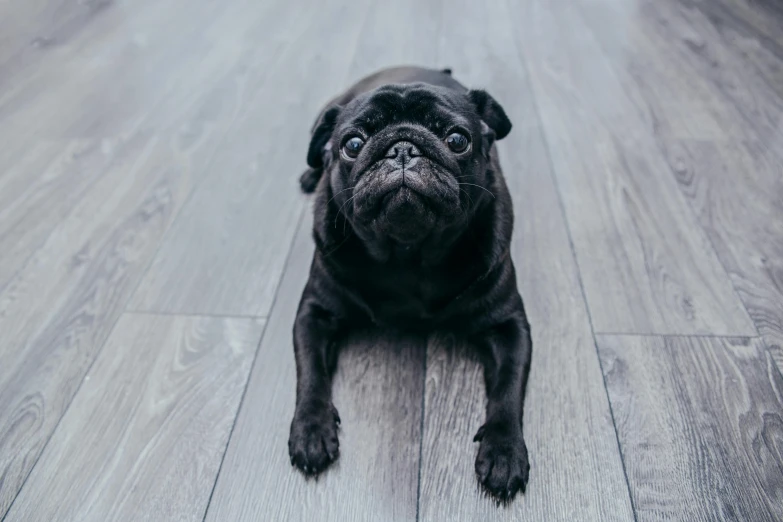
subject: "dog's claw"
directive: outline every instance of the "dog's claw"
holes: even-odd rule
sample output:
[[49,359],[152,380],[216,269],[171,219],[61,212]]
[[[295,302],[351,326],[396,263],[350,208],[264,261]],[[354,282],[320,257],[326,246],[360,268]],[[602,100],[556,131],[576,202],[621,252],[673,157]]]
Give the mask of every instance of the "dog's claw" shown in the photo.
[[491,471],[492,467],[492,461],[483,461],[479,464],[477,464],[476,469],[477,475],[481,483],[484,483],[486,479],[489,475]]
[[475,435],[473,439],[473,442],[480,442],[484,437],[486,425],[482,425],[479,429]]
[[298,410],[292,422],[289,438],[289,454],[292,460],[292,464],[302,472],[306,478],[310,478],[322,472],[339,458],[339,443],[337,425],[338,416],[334,406],[317,405],[308,409]]
[[491,426],[486,429],[481,429],[477,435],[482,437],[481,444],[476,460],[475,469],[479,482],[486,492],[502,503],[507,503],[511,501],[519,490],[524,492],[529,473],[529,465],[527,452],[521,432],[511,432],[503,427]]
[[335,438],[333,438],[328,441],[326,439],[322,440],[323,448],[327,455],[330,463],[331,462],[335,461],[339,453],[339,441]]

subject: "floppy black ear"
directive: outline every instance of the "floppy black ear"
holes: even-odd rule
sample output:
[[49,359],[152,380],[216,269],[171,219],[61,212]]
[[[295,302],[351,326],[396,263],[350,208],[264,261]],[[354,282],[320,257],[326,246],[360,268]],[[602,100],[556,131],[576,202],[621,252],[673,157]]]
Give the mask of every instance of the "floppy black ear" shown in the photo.
[[323,168],[323,162],[324,148],[328,142],[334,129],[336,121],[341,109],[339,106],[333,106],[324,111],[316,123],[312,133],[307,155],[307,164],[314,169]]
[[311,141],[308,148],[307,159],[307,163],[310,167],[299,178],[300,187],[304,193],[311,193],[315,191],[323,173],[324,164],[325,148],[332,134],[337,118],[341,110],[339,106],[333,106],[323,111],[316,121],[312,131]]
[[501,105],[490,95],[485,90],[471,90],[466,94],[475,107],[480,117],[495,134],[495,139],[501,140],[508,135],[512,127],[512,124]]

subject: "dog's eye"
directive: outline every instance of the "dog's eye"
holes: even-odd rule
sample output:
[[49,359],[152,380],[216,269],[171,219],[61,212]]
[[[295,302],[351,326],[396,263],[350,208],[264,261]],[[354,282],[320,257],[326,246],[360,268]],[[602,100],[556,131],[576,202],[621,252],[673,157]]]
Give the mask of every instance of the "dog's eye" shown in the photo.
[[350,158],[356,158],[364,145],[364,141],[358,137],[353,137],[344,144],[343,149],[346,155]]
[[456,153],[460,153],[465,151],[468,148],[469,142],[468,138],[462,134],[456,132],[449,135],[446,139],[446,143],[451,150]]

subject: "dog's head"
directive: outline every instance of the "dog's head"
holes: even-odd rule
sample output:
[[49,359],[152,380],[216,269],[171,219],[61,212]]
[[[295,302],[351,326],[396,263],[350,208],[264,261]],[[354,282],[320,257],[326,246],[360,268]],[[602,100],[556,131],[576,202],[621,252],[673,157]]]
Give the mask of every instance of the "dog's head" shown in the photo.
[[402,85],[387,85],[358,96],[344,106],[331,107],[323,113],[315,128],[308,152],[308,162],[312,168],[323,168],[330,184],[334,202],[360,235],[386,238],[408,245],[419,243],[434,231],[467,222],[475,205],[488,195],[488,167],[491,148],[495,140],[504,138],[511,130],[511,123],[500,105],[486,92],[479,90],[462,92],[421,83]]

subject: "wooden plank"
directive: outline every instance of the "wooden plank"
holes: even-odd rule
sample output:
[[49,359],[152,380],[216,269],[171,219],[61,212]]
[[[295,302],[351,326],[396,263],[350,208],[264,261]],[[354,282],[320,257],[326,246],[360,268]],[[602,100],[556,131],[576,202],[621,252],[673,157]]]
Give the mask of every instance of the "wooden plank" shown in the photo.
[[[297,235],[270,320],[248,388],[247,398],[243,405],[207,515],[210,521],[271,519],[298,520],[315,516],[324,521],[363,520],[415,520],[423,388],[424,338],[379,332],[361,332],[343,346],[334,386],[335,404],[341,415],[340,459],[316,481],[308,481],[291,466],[286,447],[294,408],[295,374],[291,331],[299,299],[306,280],[313,249],[310,233],[312,222],[309,211]],[[336,49],[357,49],[348,77],[356,78],[378,67],[409,62],[435,66],[437,50],[430,46],[439,15],[437,7],[410,1],[378,4],[367,14],[337,8],[338,20],[320,25],[337,34],[331,27],[359,27],[358,42],[341,45]],[[289,125],[310,126],[319,106],[301,121],[291,118]],[[347,86],[347,82],[324,94],[322,103]],[[296,153],[299,163],[288,171],[294,174],[303,166],[301,153]],[[346,13],[362,15],[361,19],[345,20]],[[340,65],[330,63],[333,79]],[[315,34],[310,37],[321,46],[325,45]],[[380,45],[377,35],[387,35]],[[387,32],[392,25],[400,31]],[[326,57],[335,55],[328,47]]]
[[[648,126],[658,135],[684,139],[760,139],[773,145],[783,117],[783,47],[764,33],[762,18],[732,0],[718,0],[713,2],[669,1],[658,2],[645,0],[633,5],[619,0],[595,0],[588,4],[578,3],[580,13],[612,62],[614,69],[630,96],[638,89],[636,106],[649,108]],[[763,19],[775,24],[783,21],[772,16]],[[607,31],[607,27],[623,29]]]
[[462,341],[444,336],[434,337],[428,346],[426,392],[419,515],[422,521],[502,520],[625,521],[634,519],[599,365],[573,259],[528,81],[515,47],[509,13],[500,3],[491,8],[465,1],[444,12],[444,22],[460,45],[444,44],[442,60],[453,67],[457,78],[466,70],[471,84],[487,88],[503,105],[515,126],[508,138],[498,144],[502,163],[515,206],[515,231],[512,248],[520,288],[533,331],[533,358],[525,410],[524,434],[531,461],[530,481],[526,493],[502,508],[478,490],[474,467],[477,446],[471,440],[484,419],[485,396],[482,369]]
[[[345,90],[353,81],[384,68],[402,65],[415,65],[424,67],[441,68],[447,66],[439,60],[438,43],[449,37],[451,28],[442,26],[441,11],[447,7],[443,0],[420,2],[413,0],[402,0],[395,2],[375,2],[363,23],[362,33],[352,57],[351,67],[348,81],[337,88]],[[380,33],[385,36],[379,38]]]
[[[783,22],[771,10],[764,19],[747,4],[723,1],[681,5],[675,2],[642,3],[643,16],[635,16],[625,3],[612,0],[597,0],[580,11],[612,61],[613,69],[629,91],[637,87],[642,105],[649,105],[655,133],[683,194],[693,210],[750,315],[782,368],[783,358],[783,286],[776,276],[783,268],[778,261],[783,255],[783,244],[777,239],[783,235],[780,196],[783,191],[779,173],[783,168],[783,150],[776,130],[783,116],[783,102],[773,88],[778,82],[767,82],[763,73],[773,74],[783,63],[783,58],[764,26]],[[622,39],[616,32],[605,30],[607,18],[613,27],[632,25]],[[760,56],[766,52],[765,65],[738,54],[738,50]],[[760,11],[771,6],[759,5]]]
[[783,380],[759,340],[708,338],[672,338],[617,336],[600,336],[598,342],[624,460],[639,521],[657,520],[723,521],[735,520],[776,521],[783,517]]
[[[646,126],[655,137],[691,139],[744,139],[752,135],[737,107],[729,102],[711,81],[715,73],[704,74],[709,67],[694,50],[707,44],[699,33],[679,17],[672,17],[668,3],[632,5],[626,2],[611,0],[596,0],[587,5],[579,2],[579,14],[609,61],[628,98],[634,103]],[[640,8],[645,16],[637,15]]]
[[24,267],[6,286],[0,296],[0,416],[0,515],[5,512],[32,467],[126,303],[190,187],[192,179],[185,152],[176,148],[166,139],[150,137],[136,157],[113,167],[91,188],[78,205],[53,231]]
[[576,15],[574,4],[538,1],[512,5],[513,18],[521,23],[516,33],[520,49],[530,69],[531,81],[552,155],[554,169],[566,211],[584,287],[596,331],[613,332],[753,335],[755,330],[708,241],[669,174],[665,160],[638,109],[623,88],[589,30]]
[[[178,72],[178,57],[184,59],[183,53],[171,53],[177,43],[192,34],[192,27],[188,22],[202,12],[205,2],[193,2],[187,16],[180,17],[180,24],[168,24],[164,32],[150,24],[148,16],[171,19],[177,7],[182,11],[184,4],[179,2],[137,2],[130,11],[123,2],[102,1],[72,2],[34,0],[14,6],[16,18],[24,19],[22,25],[29,38],[10,59],[0,65],[0,115],[15,131],[31,138],[42,135],[50,138],[99,137],[123,133],[127,120],[132,120],[152,109],[152,100],[163,92],[158,83],[158,89],[151,89],[147,78],[153,75],[164,77],[170,72]],[[146,52],[140,42],[149,37],[158,44],[156,53]]]
[[669,161],[682,192],[687,198],[729,274],[736,289],[781,369],[783,369],[783,257],[783,216],[782,208],[783,180],[780,174],[783,170],[783,145],[774,150],[755,142],[725,143],[678,141],[669,144]]
[[721,25],[728,26],[748,40],[755,39],[771,52],[778,52],[779,46],[783,46],[783,8],[780,3],[773,0],[761,0],[753,2],[747,2],[739,0],[722,0],[724,1],[705,4],[690,1],[685,4],[689,7],[700,10],[709,16],[715,26],[719,29]]
[[[769,133],[778,131],[783,119],[783,24],[783,10],[778,2],[739,2],[732,0],[704,3],[690,0],[685,2],[669,2],[667,6],[674,16],[682,17],[703,36],[708,45],[703,46],[697,53],[705,64],[712,64],[711,72],[717,73],[717,84],[727,96],[742,104],[742,113],[747,122],[758,130],[761,138],[769,137]],[[709,68],[704,71],[710,77]]]
[[[83,196],[74,210],[60,222],[21,271],[17,273],[0,292],[0,431],[0,518],[4,514],[25,479],[102,344],[135,288],[176,214],[201,177],[205,165],[246,103],[246,98],[256,95],[257,83],[266,77],[241,59],[264,69],[265,53],[277,59],[278,44],[295,29],[303,26],[293,11],[290,16],[249,25],[251,29],[276,24],[265,49],[263,39],[267,32],[254,33],[244,42],[233,68],[218,81],[187,86],[192,93],[173,100],[185,85],[162,89],[167,109],[153,115],[135,113],[132,123],[148,121],[138,132],[141,145],[137,154],[109,168]],[[92,35],[94,48],[100,48],[101,37],[111,41],[111,31]],[[56,120],[67,135],[72,121],[65,117]],[[208,72],[203,69],[184,77],[195,80]],[[204,65],[214,64],[218,56],[208,55]],[[201,27],[203,34],[218,37],[207,28]],[[58,105],[68,106],[70,102],[66,95]],[[117,115],[119,128],[129,124]],[[220,77],[226,70],[219,68],[211,70]],[[78,123],[72,131],[78,134],[84,130]],[[251,13],[266,15],[271,12],[261,9]],[[140,79],[146,70],[135,69]],[[25,140],[12,135],[15,144]],[[219,18],[224,25],[232,20]],[[203,50],[195,45],[194,54]]]
[[[364,75],[368,52],[376,66],[389,65],[419,58],[427,63],[426,53],[417,43],[423,44],[426,33],[418,33],[418,41],[405,31],[394,37],[404,44],[392,46],[387,38],[381,49],[374,47],[378,35],[395,17],[415,12],[410,5],[394,4],[383,7],[364,27],[356,27],[346,20],[343,4],[338,0],[332,7],[312,16],[302,37],[274,65],[269,77],[274,78],[245,110],[244,118],[237,123],[236,136],[241,137],[226,144],[211,163],[209,177],[192,197],[166,240],[132,302],[132,309],[173,313],[195,313],[264,316],[268,314],[295,228],[303,206],[296,193],[296,177],[305,167],[304,158],[309,131],[323,103],[347,86],[343,81],[349,57],[354,51],[359,30],[366,30],[350,76]],[[362,23],[352,8],[354,23]],[[319,39],[319,31],[328,31],[329,35]],[[335,32],[331,27],[349,28]],[[324,21],[324,13],[328,13],[329,21]]]
[[100,3],[105,7],[109,2],[68,2],[64,0],[32,0],[24,3],[8,2],[0,2],[0,66],[0,85],[11,78],[10,68],[25,62],[35,62],[41,54],[41,49],[61,44],[63,40],[79,31],[101,14]]
[[[31,247],[17,247],[18,239],[10,237],[16,234],[15,228],[24,225],[19,218],[14,219],[16,227],[11,225],[14,204],[29,190],[30,176],[34,180],[48,169],[57,158],[62,156],[65,147],[79,149],[81,144],[48,141],[43,141],[27,147],[19,146],[0,152],[0,250],[4,251],[0,259],[0,290],[11,276],[23,266],[24,262],[33,251]],[[26,207],[22,202],[21,207]]]
[[0,260],[0,290],[25,263],[44,242],[53,229],[61,222],[84,195],[112,166],[131,161],[134,156],[140,153],[147,140],[137,132],[127,136],[100,140],[77,140],[69,142],[42,142],[31,148],[0,177],[0,251],[4,252]]
[[334,401],[342,420],[340,439],[341,454],[337,463],[317,480],[308,480],[291,465],[287,449],[290,422],[294,409],[296,371],[293,355],[291,330],[300,296],[305,284],[313,248],[309,232],[312,222],[308,216],[301,226],[249,382],[245,400],[239,414],[207,515],[206,520],[303,520],[314,516],[323,521],[363,520],[411,520],[415,518],[423,375],[424,340],[378,333],[360,333],[343,345],[334,386]]
[[5,519],[9,521],[52,520],[106,521],[165,520],[202,520],[263,328],[263,322],[254,320],[135,315],[125,315],[120,320],[84,381],[55,433]]
[[[192,105],[194,98],[202,97],[215,85],[237,76],[249,76],[251,80],[247,86],[254,94],[257,85],[251,78],[265,73],[267,64],[277,57],[277,53],[298,14],[283,4],[276,2],[258,3],[251,0],[239,0],[224,5],[208,1],[171,0],[164,2],[142,1],[129,6],[122,2],[105,2],[104,8],[86,26],[62,39],[56,36],[57,43],[37,51],[37,58],[20,60],[3,76],[10,80],[0,85],[0,115],[15,131],[31,138],[43,135],[52,138],[103,137],[125,133],[130,126],[138,125],[139,117],[158,122]],[[227,97],[223,102],[230,105],[235,97]],[[45,20],[38,20],[39,25],[47,26]]]
[[[280,4],[273,3],[252,11],[253,16],[241,11],[241,3],[220,11],[211,24],[204,23],[211,13],[203,4],[191,4],[188,15],[174,32],[162,24],[149,22],[162,12],[144,3],[133,11],[133,18],[124,22],[139,24],[147,38],[161,47],[152,60],[134,54],[130,59],[106,60],[104,56],[133,54],[133,43],[126,31],[112,31],[112,20],[104,19],[80,37],[90,42],[101,41],[103,45],[87,45],[79,39],[70,43],[60,56],[52,56],[35,71],[51,72],[56,67],[68,67],[68,78],[78,78],[103,94],[127,99],[122,103],[100,102],[92,90],[63,88],[52,91],[47,83],[43,93],[25,91],[30,107],[21,111],[22,118],[40,124],[40,114],[46,114],[46,133],[82,135],[87,127],[96,138],[41,141],[35,147],[17,146],[9,156],[0,158],[0,247],[4,254],[0,260],[0,289],[24,263],[85,193],[115,163],[127,160],[140,152],[139,128],[154,129],[160,134],[171,135],[173,150],[181,150],[199,180],[213,154],[227,137],[232,124],[266,78],[266,65],[275,60],[284,35],[297,15],[290,10],[284,10]],[[25,132],[15,125],[7,125],[0,134],[5,143],[14,142]],[[157,85],[156,89],[138,89],[140,83]],[[118,91],[117,84],[123,89],[135,89],[133,96]],[[122,134],[115,136],[101,132],[122,129]],[[191,33],[198,29],[200,38],[194,43]],[[91,103],[87,111],[81,107],[88,98]],[[64,61],[60,65],[52,64],[56,57]],[[144,61],[144,67],[139,67],[133,60]]]
[[[294,29],[298,37],[289,36],[296,43],[279,56],[268,73],[270,79],[245,107],[228,140],[210,163],[206,179],[190,199],[155,259],[131,304],[132,309],[148,311],[262,316],[267,315],[283,269],[283,263],[303,207],[296,190],[297,173],[303,169],[308,132],[321,103],[337,88],[340,75],[334,75],[335,63],[328,53],[354,48],[356,31],[342,31],[329,46],[317,41],[311,33],[322,29],[323,20],[311,9],[304,21]],[[339,9],[328,9],[334,18],[345,17]],[[313,78],[324,78],[313,86]]]

